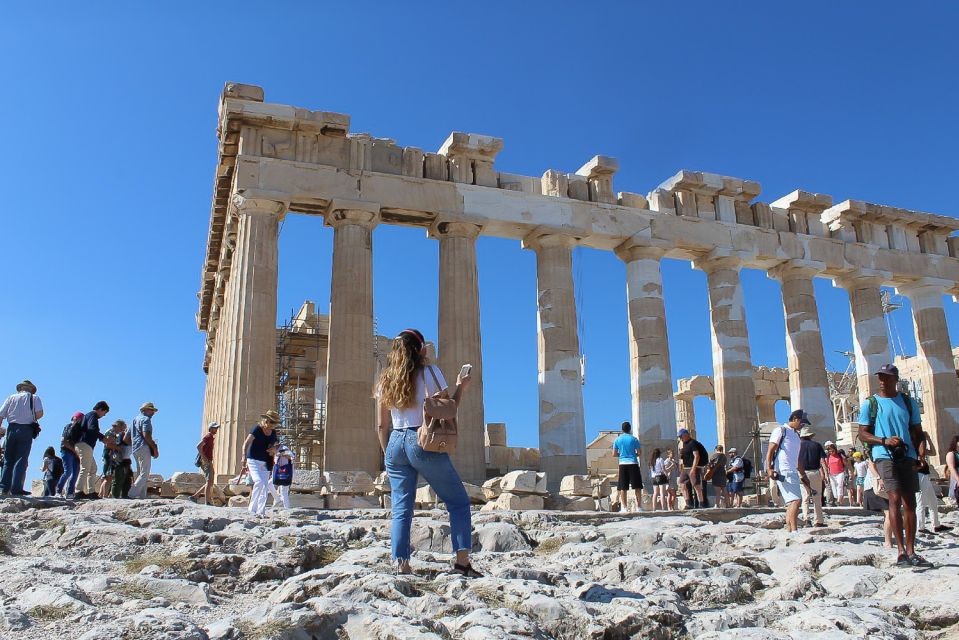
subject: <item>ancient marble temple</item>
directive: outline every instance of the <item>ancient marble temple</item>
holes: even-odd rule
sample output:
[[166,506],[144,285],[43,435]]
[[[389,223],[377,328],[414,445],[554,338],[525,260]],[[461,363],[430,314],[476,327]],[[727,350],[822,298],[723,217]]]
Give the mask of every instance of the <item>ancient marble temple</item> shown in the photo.
[[219,151],[197,323],[207,336],[203,367],[207,374],[203,424],[216,419],[222,426],[215,466],[223,473],[236,472],[246,431],[274,402],[278,227],[285,214],[316,215],[332,228],[334,237],[326,397],[325,469],[378,471],[381,461],[374,437],[373,364],[373,231],[379,225],[421,226],[439,245],[438,361],[448,379],[454,379],[460,363],[471,362],[476,383],[460,410],[461,437],[455,463],[469,483],[484,479],[483,374],[475,239],[482,234],[512,239],[537,256],[539,427],[541,468],[555,485],[564,475],[586,473],[584,416],[571,253],[576,245],[614,252],[627,265],[625,285],[633,417],[645,446],[673,447],[677,425],[660,263],[663,258],[687,260],[707,276],[719,442],[744,448],[756,427],[758,411],[740,275],[742,268],[760,269],[781,283],[790,402],[807,410],[823,439],[835,433],[813,278],[827,278],[848,292],[860,392],[875,391],[874,370],[890,358],[879,288],[890,285],[911,300],[924,397],[924,423],[942,456],[948,438],[959,430],[959,390],[944,311],[944,296],[959,293],[959,219],[850,200],[834,205],[831,196],[798,190],[769,202],[759,201],[760,185],[752,180],[682,170],[645,195],[614,190],[617,161],[604,155],[592,158],[574,173],[548,169],[541,177],[509,174],[493,166],[504,141],[488,136],[454,132],[435,153],[396,145],[392,139],[349,133],[350,116],[267,103],[260,87],[228,82],[219,101]]

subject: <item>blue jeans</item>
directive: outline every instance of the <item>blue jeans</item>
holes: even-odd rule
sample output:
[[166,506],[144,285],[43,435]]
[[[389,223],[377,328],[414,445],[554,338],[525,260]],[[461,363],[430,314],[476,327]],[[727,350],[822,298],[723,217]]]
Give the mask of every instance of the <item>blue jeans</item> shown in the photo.
[[0,493],[14,493],[23,492],[29,456],[32,447],[33,437],[33,428],[30,424],[8,424],[4,452],[4,465],[2,475],[0,479]]
[[64,472],[57,484],[57,493],[72,497],[75,493],[75,487],[79,471],[79,457],[71,451],[65,449],[61,449],[61,455],[64,467]]
[[385,453],[386,469],[390,479],[392,495],[392,556],[394,560],[408,560],[411,554],[410,537],[418,475],[422,476],[446,505],[449,513],[453,551],[471,550],[471,516],[469,499],[462,482],[447,453],[425,452],[417,443],[416,429],[392,431]]

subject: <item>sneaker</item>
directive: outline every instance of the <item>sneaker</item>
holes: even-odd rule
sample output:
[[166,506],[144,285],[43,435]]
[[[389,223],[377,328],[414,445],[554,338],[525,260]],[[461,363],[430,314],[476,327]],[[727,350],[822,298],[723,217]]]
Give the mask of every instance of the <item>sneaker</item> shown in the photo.
[[901,567],[911,566],[910,557],[905,554],[900,554],[897,559],[896,566],[903,566]]
[[827,527],[828,525],[825,523],[817,523],[812,526],[819,528]]
[[935,533],[936,532],[940,532],[951,531],[952,529],[953,528],[945,525],[939,525],[934,528]]
[[929,568],[933,567],[933,564],[915,553],[907,558],[907,563],[913,567],[922,568]]

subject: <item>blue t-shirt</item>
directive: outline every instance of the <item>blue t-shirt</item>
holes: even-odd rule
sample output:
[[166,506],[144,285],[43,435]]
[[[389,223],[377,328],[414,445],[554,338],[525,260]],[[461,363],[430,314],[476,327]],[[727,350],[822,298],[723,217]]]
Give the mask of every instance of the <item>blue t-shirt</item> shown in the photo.
[[624,433],[615,440],[613,446],[613,450],[617,452],[620,464],[638,464],[638,460],[636,452],[640,447],[640,441],[634,435]]
[[[908,448],[907,458],[918,459],[918,455],[911,438],[909,430],[910,414],[909,410],[905,403],[905,398],[902,394],[898,394],[893,398],[885,398],[878,395],[874,396],[878,402],[878,409],[875,424],[874,435],[880,438],[887,438],[895,436],[901,438]],[[881,445],[873,445],[872,450],[873,460],[892,459],[891,451],[886,447]],[[870,408],[871,402],[868,400],[862,403],[859,419],[859,425],[870,425]],[[909,398],[913,410],[912,415],[917,424],[921,421],[919,409],[914,399]]]

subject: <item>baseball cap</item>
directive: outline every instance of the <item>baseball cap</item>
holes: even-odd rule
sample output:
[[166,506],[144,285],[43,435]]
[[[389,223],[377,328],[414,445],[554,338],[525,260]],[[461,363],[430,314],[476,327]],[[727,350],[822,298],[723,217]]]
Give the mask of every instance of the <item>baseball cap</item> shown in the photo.
[[789,417],[789,421],[795,420],[797,418],[801,420],[801,424],[811,424],[805,411],[801,409],[797,409],[791,413]]
[[690,433],[687,429],[683,428],[678,431],[677,436],[678,437],[684,436],[685,435],[689,435]]
[[82,418],[84,417],[84,413],[82,412],[75,412],[72,417],[73,419]]
[[899,376],[899,371],[897,367],[892,364],[887,363],[881,366],[879,370],[876,373],[876,375],[890,375]]

